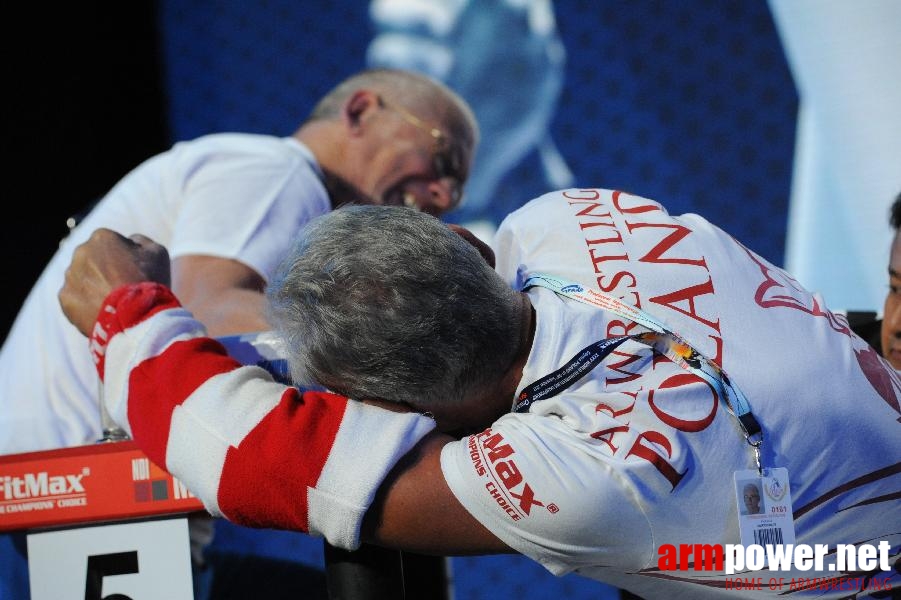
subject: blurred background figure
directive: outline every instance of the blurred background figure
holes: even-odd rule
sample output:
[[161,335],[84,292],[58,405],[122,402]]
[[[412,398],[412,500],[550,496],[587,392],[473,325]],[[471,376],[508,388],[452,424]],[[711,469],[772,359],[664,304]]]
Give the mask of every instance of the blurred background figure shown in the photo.
[[785,266],[804,286],[821,292],[830,306],[852,310],[875,310],[883,305],[885,269],[884,253],[891,241],[891,233],[885,226],[885,215],[901,182],[901,1],[873,0],[863,3],[840,0],[770,0],[769,4],[798,90],[799,106],[786,250]]
[[889,283],[884,305],[880,334],[880,349],[885,358],[894,366],[896,370],[901,370],[901,193],[892,203],[889,221],[894,234],[890,250],[888,267]]
[[897,370],[901,370],[901,194],[897,195],[888,212],[888,222],[893,235],[888,257],[887,269],[883,272],[883,277],[888,276],[888,285],[883,287],[885,296],[881,313],[876,311],[848,311],[849,324],[856,333],[865,340]]
[[[365,54],[368,67],[395,67],[423,72],[447,84],[471,105],[479,122],[482,135],[462,206],[449,216],[449,220],[468,224],[480,236],[490,235],[504,216],[538,193],[574,185],[574,178],[549,131],[563,87],[566,53],[558,34],[552,2],[548,0],[371,0],[368,10],[375,34]],[[507,174],[531,152],[537,152],[546,190],[527,189],[515,179],[504,181],[503,190],[498,187]]]

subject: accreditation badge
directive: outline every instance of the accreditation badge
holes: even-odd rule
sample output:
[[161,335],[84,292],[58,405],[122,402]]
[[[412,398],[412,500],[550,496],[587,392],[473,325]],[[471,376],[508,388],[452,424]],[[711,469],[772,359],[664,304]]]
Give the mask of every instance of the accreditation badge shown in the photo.
[[788,472],[786,468],[764,468],[761,473],[754,469],[735,471],[734,478],[741,544],[746,547],[753,544],[762,546],[771,545],[794,544],[795,536]]

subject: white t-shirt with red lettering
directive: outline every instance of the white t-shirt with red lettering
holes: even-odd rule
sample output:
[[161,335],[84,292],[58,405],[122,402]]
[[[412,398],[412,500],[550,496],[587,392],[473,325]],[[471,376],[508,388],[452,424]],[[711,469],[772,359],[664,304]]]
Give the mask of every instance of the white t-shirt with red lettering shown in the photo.
[[[762,466],[788,468],[797,544],[874,544],[886,539],[896,557],[901,543],[901,417],[898,376],[866,343],[852,334],[845,321],[786,274],[698,215],[671,216],[655,201],[608,190],[566,190],[541,196],[507,217],[493,240],[499,272],[517,289],[533,274],[547,274],[607,293],[654,316],[721,367],[745,394],[763,431]],[[574,571],[650,598],[742,597],[786,594],[791,578],[856,577],[864,574],[766,571],[726,576],[722,571],[658,569],[663,544],[740,544],[734,472],[755,468],[754,455],[737,420],[710,384],[642,344],[629,340],[561,394],[533,403],[526,412],[506,414],[485,432],[446,446],[441,457],[445,478],[458,499],[482,523],[507,544],[559,575]],[[619,316],[538,286],[527,291],[536,313],[535,339],[517,392],[563,366],[589,344],[605,338],[639,333],[643,328]],[[728,578],[763,577],[762,590],[738,592]],[[806,592],[817,597],[847,597],[850,589],[839,586]],[[778,590],[768,587],[770,577],[785,578]]]

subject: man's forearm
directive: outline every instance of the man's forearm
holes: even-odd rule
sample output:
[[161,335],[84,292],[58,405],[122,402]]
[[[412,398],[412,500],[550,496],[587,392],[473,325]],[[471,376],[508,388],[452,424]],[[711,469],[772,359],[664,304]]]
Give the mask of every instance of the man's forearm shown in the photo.
[[111,415],[127,430],[151,459],[184,482],[212,513],[247,526],[292,529],[325,536],[334,545],[352,549],[359,544],[360,523],[386,474],[406,452],[434,427],[432,420],[410,413],[397,413],[322,392],[304,392],[275,382],[263,368],[242,365],[227,355],[223,345],[206,336],[202,325],[183,309],[168,289],[157,284],[139,284],[117,290],[108,297],[92,336],[92,348],[105,384],[105,401]]

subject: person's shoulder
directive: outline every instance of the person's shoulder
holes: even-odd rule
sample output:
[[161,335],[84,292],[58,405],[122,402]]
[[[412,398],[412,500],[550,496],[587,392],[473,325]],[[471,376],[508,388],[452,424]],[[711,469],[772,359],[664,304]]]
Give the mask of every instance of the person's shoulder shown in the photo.
[[250,146],[277,146],[285,144],[285,138],[273,135],[256,133],[234,132],[217,132],[205,134],[195,138],[178,142],[176,146],[187,147],[219,147],[226,148],[233,147],[238,148]]
[[268,163],[281,163],[294,164],[308,161],[307,153],[299,142],[290,136],[279,136],[267,134],[235,132],[217,132],[178,142],[173,146],[172,153],[181,160],[196,161],[205,161],[210,158],[244,160],[262,160]]
[[499,229],[505,230],[525,228],[526,229],[544,229],[553,219],[565,219],[571,217],[590,219],[595,218],[609,218],[611,210],[619,210],[625,206],[624,213],[633,210],[637,201],[657,209],[661,209],[659,204],[654,201],[631,195],[621,191],[605,188],[564,188],[545,193],[531,199],[509,214],[500,222]]

